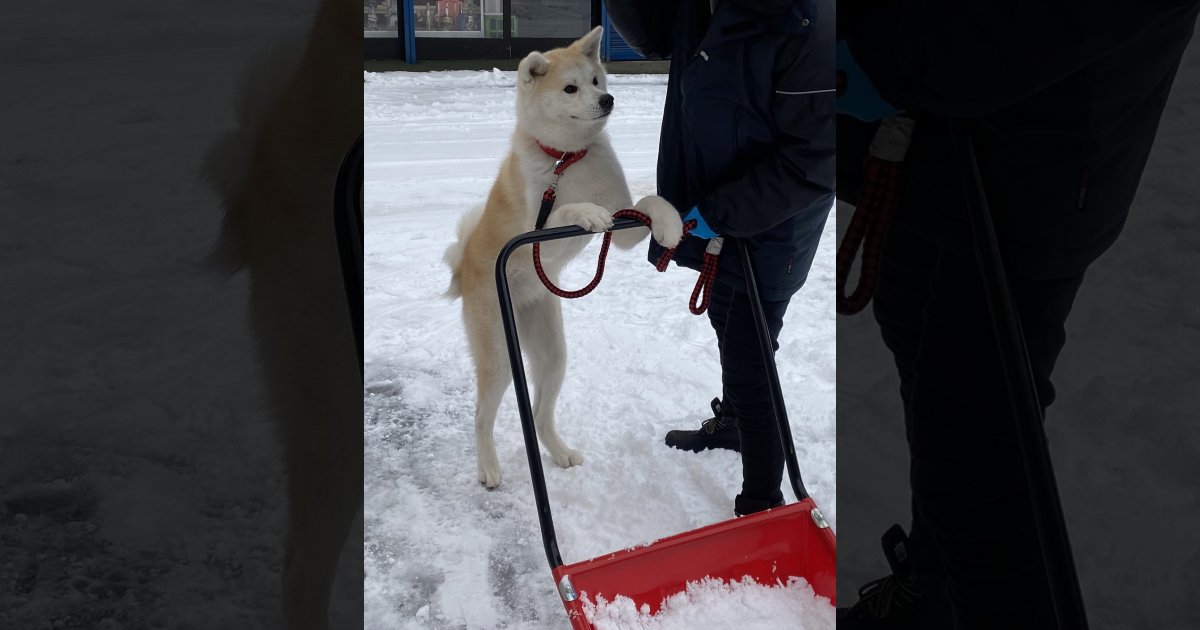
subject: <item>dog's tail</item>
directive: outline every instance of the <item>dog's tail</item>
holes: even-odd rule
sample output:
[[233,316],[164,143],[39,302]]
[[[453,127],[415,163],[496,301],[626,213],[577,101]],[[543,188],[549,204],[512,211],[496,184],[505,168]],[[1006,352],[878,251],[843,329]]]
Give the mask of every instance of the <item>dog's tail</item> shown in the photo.
[[255,165],[253,161],[263,126],[278,98],[295,73],[305,44],[302,34],[298,33],[265,49],[251,61],[238,83],[237,120],[236,127],[230,130],[209,148],[203,159],[201,175],[219,196],[224,212],[219,240],[207,261],[212,266],[231,272],[243,266],[247,257],[247,224],[251,210],[248,189]]
[[479,206],[472,209],[460,219],[457,229],[457,241],[445,250],[443,260],[451,268],[451,284],[443,296],[454,299],[462,296],[461,281],[461,268],[467,241],[477,226],[482,217],[484,210],[484,206]]

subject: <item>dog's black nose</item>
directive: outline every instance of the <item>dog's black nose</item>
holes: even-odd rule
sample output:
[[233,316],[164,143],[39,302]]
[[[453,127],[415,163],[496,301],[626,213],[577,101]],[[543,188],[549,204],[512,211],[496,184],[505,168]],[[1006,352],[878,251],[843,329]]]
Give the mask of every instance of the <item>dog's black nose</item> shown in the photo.
[[605,94],[600,98],[599,103],[602,108],[605,112],[612,111],[614,104],[614,97],[609,94]]

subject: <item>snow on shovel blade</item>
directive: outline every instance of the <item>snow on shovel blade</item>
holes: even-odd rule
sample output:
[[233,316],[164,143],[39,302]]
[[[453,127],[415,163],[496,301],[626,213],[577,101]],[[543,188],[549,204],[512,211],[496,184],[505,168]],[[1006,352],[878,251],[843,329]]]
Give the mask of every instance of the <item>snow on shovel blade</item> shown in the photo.
[[836,538],[810,497],[802,501],[772,510],[722,522],[659,540],[646,546],[636,547],[553,569],[552,574],[574,630],[594,630],[584,611],[584,601],[613,600],[619,596],[628,597],[640,610],[646,605],[651,614],[656,613],[664,599],[685,590],[688,583],[713,578],[729,582],[738,581],[747,576],[765,586],[786,585],[791,577],[805,578],[817,596],[828,598],[836,607]]

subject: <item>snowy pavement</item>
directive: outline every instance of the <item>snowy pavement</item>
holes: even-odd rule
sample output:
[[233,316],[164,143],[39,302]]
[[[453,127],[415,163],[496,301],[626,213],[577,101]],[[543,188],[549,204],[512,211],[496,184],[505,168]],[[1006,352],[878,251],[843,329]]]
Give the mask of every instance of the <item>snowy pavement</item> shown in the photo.
[[[440,260],[461,214],[484,199],[507,148],[514,120],[513,72],[368,73],[365,78],[366,190],[365,291],[365,550],[367,628],[563,628],[566,620],[546,566],[511,387],[498,417],[495,433],[505,482],[497,491],[486,492],[476,480],[473,432],[473,378],[457,303],[441,298],[450,276]],[[560,470],[542,454],[560,547],[566,563],[581,560],[729,518],[741,479],[735,452],[684,453],[666,448],[661,439],[668,429],[694,426],[709,415],[708,401],[721,392],[714,335],[706,318],[691,315],[686,307],[696,273],[675,267],[659,275],[639,250],[611,252],[603,283],[587,298],[563,302],[569,367],[558,411],[560,432],[587,460],[581,467]],[[830,220],[808,282],[787,312],[777,358],[806,486],[835,526],[835,359],[833,225]],[[608,128],[636,199],[654,192],[658,132],[665,93],[665,75],[610,76],[616,109]],[[566,287],[582,286],[590,277],[600,242],[597,238],[563,275]]]

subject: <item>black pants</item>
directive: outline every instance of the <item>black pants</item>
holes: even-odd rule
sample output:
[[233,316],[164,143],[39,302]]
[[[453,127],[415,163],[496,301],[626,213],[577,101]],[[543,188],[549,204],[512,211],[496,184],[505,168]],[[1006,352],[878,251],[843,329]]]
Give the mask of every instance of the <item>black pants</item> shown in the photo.
[[[958,628],[1051,628],[1055,626],[1009,399],[976,261],[953,255],[898,224],[887,235],[873,309],[885,342],[894,355],[899,374],[911,462],[910,475],[913,517],[910,553],[916,570],[947,577]],[[1009,280],[1027,343],[1041,405],[1049,407],[1055,396],[1049,377],[1065,341],[1064,325],[1083,276],[1041,282],[1012,276]]]
[[[724,283],[719,279],[713,284],[708,316],[717,336],[722,370],[723,404],[728,406],[737,418],[740,433],[743,474],[742,498],[772,502],[783,500],[781,486],[784,467],[783,454],[758,338],[748,294]],[[789,301],[768,302],[764,301],[763,305],[774,349],[778,349],[778,337]]]

